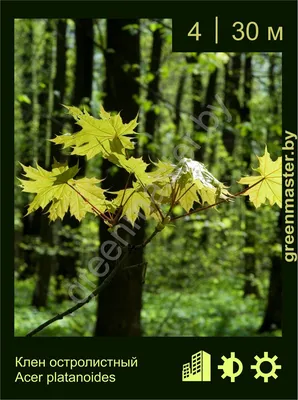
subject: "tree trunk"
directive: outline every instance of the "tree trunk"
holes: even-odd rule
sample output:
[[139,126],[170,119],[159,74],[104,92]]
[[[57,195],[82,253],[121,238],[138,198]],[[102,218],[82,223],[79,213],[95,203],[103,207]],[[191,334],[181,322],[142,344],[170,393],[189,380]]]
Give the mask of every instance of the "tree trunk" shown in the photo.
[[[246,208],[245,219],[246,227],[245,248],[250,250],[244,254],[245,281],[244,286],[244,297],[254,294],[259,297],[260,296],[259,289],[256,283],[256,277],[257,273],[256,271],[255,240],[256,228],[254,207],[250,201],[248,196],[245,196],[245,203]],[[244,78],[244,100],[240,115],[242,124],[250,121],[250,111],[249,102],[251,98],[252,78],[252,55],[245,55]],[[245,162],[247,170],[249,170],[251,166],[252,133],[249,128],[243,143],[244,153],[243,158]]]
[[181,116],[181,106],[183,98],[184,90],[186,79],[187,76],[186,71],[183,71],[180,77],[175,102],[175,114],[174,123],[176,127],[176,135],[178,136],[180,128]]
[[[49,287],[53,266],[52,257],[49,257],[46,251],[38,257],[37,276],[37,280],[32,300],[32,305],[37,308],[46,307],[48,298]],[[52,239],[53,241],[52,229],[50,229],[48,221],[46,217],[41,219],[41,228],[40,233],[42,241],[42,245],[46,245],[50,246],[53,244]]]
[[[226,107],[231,115],[232,119],[229,126],[225,126],[223,130],[223,143],[229,156],[232,157],[235,145],[235,127],[239,121],[241,110],[238,94],[240,82],[241,60],[241,54],[237,53],[231,57],[230,63],[225,64],[225,90],[224,103]],[[226,176],[225,181],[229,185],[231,182],[231,176],[232,172],[230,168],[228,163],[226,171]]]
[[[193,94],[192,109],[194,118],[193,121],[193,131],[195,136],[198,131],[205,131],[206,135],[209,126],[210,118],[210,110],[206,107],[212,104],[214,100],[216,87],[216,83],[218,71],[217,68],[212,72],[210,73],[207,87],[205,97],[202,101],[203,86],[200,74],[192,74],[192,90]],[[203,142],[199,147],[195,149],[194,155],[194,159],[201,162],[204,162],[205,151]],[[200,240],[201,246],[206,246],[208,238],[208,228],[204,226]],[[197,57],[193,57],[188,57],[188,63],[192,63],[197,62]],[[197,53],[198,56],[201,53]]]
[[[206,113],[204,116],[203,121],[202,121],[204,125],[205,130],[209,128],[210,124],[210,118],[212,111],[212,110],[208,108],[208,106],[212,106],[215,96],[217,79],[218,73],[218,69],[216,68],[210,73],[206,92],[205,99],[205,103],[203,108]],[[214,163],[214,158],[216,151],[214,141],[209,141],[209,147],[210,147],[209,151],[208,164],[211,165]]]
[[[48,20],[46,25],[45,34],[44,61],[40,75],[43,85],[43,87],[38,96],[40,109],[39,124],[39,147],[38,152],[40,161],[38,162],[42,167],[47,168],[49,167],[49,158],[50,144],[46,140],[50,138],[50,117],[52,108],[51,101],[52,88],[51,86],[52,82],[53,52],[53,25],[52,20]],[[44,247],[42,254],[38,255],[37,281],[33,294],[32,305],[38,308],[42,307],[46,307],[51,274],[53,269],[54,261],[53,256],[49,255],[47,251],[48,247],[52,246],[53,236],[52,226],[48,223],[48,219],[46,215],[40,211],[37,215],[39,215],[41,246]]]
[[[51,122],[51,135],[53,138],[61,132],[63,128],[65,121],[64,117],[61,115],[65,113],[61,108],[61,104],[63,104],[64,100],[66,85],[66,54],[67,48],[66,37],[67,21],[60,19],[57,22],[56,50],[56,68],[54,82],[53,86],[54,96],[53,112]],[[51,161],[54,157],[58,160],[59,151],[59,147],[55,144],[51,142]]]
[[276,94],[275,81],[275,69],[276,65],[275,60],[275,55],[270,53],[269,58],[269,94],[272,100],[273,107],[272,108],[272,112],[275,117],[278,115],[278,103]]
[[[107,24],[107,50],[105,54],[106,70],[105,93],[104,107],[108,111],[121,111],[121,116],[126,123],[136,117],[139,107],[136,100],[139,94],[139,83],[135,80],[139,75],[139,68],[129,68],[128,65],[140,65],[140,39],[139,32],[131,33],[128,29],[122,30],[126,25],[139,24],[138,19],[108,19]],[[138,267],[121,271],[114,279],[98,299],[97,318],[95,330],[95,336],[139,336],[141,332],[140,316],[142,303],[142,269]],[[122,189],[127,179],[127,175],[121,170],[111,177],[110,171],[111,165],[107,160],[103,160],[102,169],[102,177],[106,178],[103,182],[105,188],[116,190]],[[116,242],[107,229],[107,225],[100,220],[100,241],[102,250],[106,241]],[[142,241],[141,235],[135,229],[130,231],[136,235],[123,234],[123,230],[119,230],[119,236],[128,242]],[[143,263],[143,251],[134,253],[134,257],[127,260],[127,266]],[[111,271],[116,265],[107,260]],[[100,257],[104,256],[100,250]]]
[[[67,20],[59,19],[56,26],[57,31],[56,38],[56,68],[53,86],[54,95],[53,100],[53,111],[51,121],[51,137],[54,138],[62,132],[65,121],[64,112],[60,104],[64,104],[64,99],[66,87],[66,58],[67,44],[66,40]],[[56,278],[56,300],[58,303],[62,301],[62,297],[60,296],[61,284],[62,282],[60,278],[64,269],[64,257],[59,254],[57,256],[57,267],[55,272]],[[51,164],[54,158],[60,162],[64,162],[66,157],[60,154],[59,146],[51,142],[50,155]]]
[[[216,85],[218,73],[218,69],[216,68],[211,72],[209,76],[208,86],[207,87],[205,99],[204,111],[208,111],[207,107],[212,105],[214,101],[216,89]],[[210,114],[206,114],[206,115],[203,122],[208,128],[209,126],[210,118]]]
[[[202,129],[198,123],[198,121],[203,110],[202,94],[203,88],[202,81],[200,73],[192,73],[192,112],[194,117],[193,120],[193,133],[195,138],[196,133]],[[204,153],[203,146],[199,145],[201,146],[195,150],[194,158],[199,161],[203,161],[204,157]],[[200,53],[197,53],[196,57],[191,56],[187,58],[187,63],[192,64],[197,63],[197,58]]]
[[[282,260],[280,252],[279,254],[273,254],[271,258],[272,267],[271,268],[270,283],[268,295],[268,301],[263,322],[259,330],[259,333],[269,332],[278,329],[282,329]],[[276,236],[279,242],[281,237],[282,216],[282,212],[280,210],[279,218],[276,231]]]
[[[163,42],[164,41],[162,33],[162,29],[156,29],[153,34],[153,40],[151,52],[151,58],[150,67],[149,71],[154,77],[150,82],[148,86],[147,99],[151,104],[153,106],[158,104],[159,96],[160,69],[161,57]],[[146,113],[145,118],[145,132],[150,135],[148,145],[153,142],[154,133],[156,128],[157,122],[157,115],[154,110],[154,107],[150,107],[152,108]],[[146,163],[149,161],[149,157],[148,146],[143,149],[143,157]]]
[[[212,72],[210,73],[209,78],[208,84],[206,90],[205,98],[202,100],[203,87],[201,75],[202,74],[198,73],[192,74],[192,79],[193,105],[192,109],[194,118],[193,119],[194,124],[193,125],[194,135],[196,135],[196,132],[202,131],[206,131],[206,136],[209,125],[210,119],[210,109],[206,108],[213,104],[215,93],[217,76],[218,72],[217,68]],[[204,162],[204,156],[205,152],[202,146],[200,144],[200,148],[196,148],[194,154],[194,158],[200,162]],[[197,63],[197,57],[192,57],[187,58],[188,63]],[[197,53],[198,56],[201,53]]]
[[[24,43],[24,47],[21,58],[22,66],[21,65],[22,77],[22,92],[29,98],[30,102],[26,102],[22,101],[20,106],[22,115],[23,126],[23,134],[26,138],[26,143],[24,143],[25,151],[22,152],[22,164],[27,165],[33,161],[32,152],[33,143],[31,136],[31,125],[33,113],[32,105],[33,99],[33,90],[32,88],[33,84],[32,71],[30,66],[32,62],[33,46],[33,30],[32,21],[29,20],[21,24]],[[34,222],[34,215],[26,216],[27,211],[26,207],[23,207],[23,229],[22,236],[25,243],[30,245],[30,236],[39,234],[39,225],[37,231]],[[35,270],[34,253],[32,249],[23,249],[22,256],[27,267],[20,273],[19,279],[25,279],[34,274]]]
[[[89,109],[92,95],[93,65],[94,47],[94,42],[93,19],[76,19],[75,24],[76,50],[75,81],[72,103],[76,107],[84,105]],[[60,235],[60,239],[63,243],[68,254],[58,257],[57,283],[56,287],[57,291],[57,301],[61,302],[66,296],[60,293],[61,285],[61,279],[65,278],[74,279],[77,275],[76,268],[76,264],[79,257],[80,251],[75,244],[70,234]],[[86,169],[86,162],[85,157],[75,156],[71,156],[69,164],[74,165],[78,162],[80,168],[79,175],[84,177]],[[63,227],[69,226],[71,231],[79,229],[80,223],[68,213],[63,220]],[[75,124],[73,124],[73,132],[81,129]],[[62,53],[63,42],[61,46],[60,52]],[[64,62],[61,68],[65,68]],[[65,74],[64,76],[64,87],[65,85]]]

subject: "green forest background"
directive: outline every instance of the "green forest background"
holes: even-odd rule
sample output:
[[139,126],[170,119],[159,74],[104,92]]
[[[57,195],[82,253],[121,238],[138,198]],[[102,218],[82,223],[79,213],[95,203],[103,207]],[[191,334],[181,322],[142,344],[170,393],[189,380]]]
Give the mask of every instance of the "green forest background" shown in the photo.
[[[110,20],[98,19],[15,20],[15,332],[16,336],[23,336],[40,324],[74,304],[73,295],[78,300],[87,296],[98,284],[98,278],[89,270],[100,254],[100,246],[108,234],[96,216],[89,215],[81,224],[68,215],[65,219],[51,224],[41,211],[25,217],[27,205],[33,199],[26,193],[22,193],[17,177],[21,176],[21,164],[32,165],[36,162],[48,169],[54,157],[59,161],[68,161],[71,166],[79,162],[81,175],[106,177],[116,190],[124,187],[119,172],[106,161],[96,157],[87,163],[84,158],[73,156],[47,140],[57,135],[78,129],[61,104],[84,107],[96,117],[102,104],[107,111],[120,111],[125,123],[139,114],[137,153],[145,159],[176,161],[183,155],[205,163],[214,176],[229,186],[232,193],[241,190],[237,181],[258,165],[256,155],[263,156],[266,143],[272,160],[281,155],[281,138],[282,58],[280,53],[171,53],[172,34],[171,20],[125,19]],[[245,197],[229,204],[178,220],[174,227],[168,227],[159,234],[133,264],[145,259],[148,265],[144,284],[140,279],[138,270],[124,273],[110,285],[100,297],[92,301],[75,313],[51,325],[38,334],[44,336],[230,336],[281,335],[282,306],[280,210],[276,207],[265,206],[255,210]],[[146,232],[152,232],[152,223],[143,225],[132,241],[140,243]]]

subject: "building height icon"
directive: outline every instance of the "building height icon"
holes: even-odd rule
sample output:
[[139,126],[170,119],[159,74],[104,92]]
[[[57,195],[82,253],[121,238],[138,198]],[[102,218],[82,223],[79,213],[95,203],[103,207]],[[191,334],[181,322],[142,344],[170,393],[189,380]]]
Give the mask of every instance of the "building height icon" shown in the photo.
[[204,351],[200,351],[194,354],[193,354],[191,358],[191,362],[184,364],[182,370],[182,381],[211,381],[211,355]]

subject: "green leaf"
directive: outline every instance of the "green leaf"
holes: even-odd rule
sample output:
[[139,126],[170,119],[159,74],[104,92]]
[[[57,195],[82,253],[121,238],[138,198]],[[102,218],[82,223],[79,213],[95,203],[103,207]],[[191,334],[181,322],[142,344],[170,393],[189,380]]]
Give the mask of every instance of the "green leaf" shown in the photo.
[[72,154],[83,156],[85,156],[90,159],[99,154],[113,162],[116,162],[113,153],[125,155],[125,150],[135,148],[132,139],[127,135],[136,134],[134,130],[137,125],[137,117],[128,123],[123,123],[121,116],[119,114],[112,116],[101,107],[100,112],[101,119],[97,119],[90,115],[86,110],[82,111],[75,107],[67,107],[65,106],[76,121],[77,124],[83,128],[77,133],[58,136],[50,141],[58,144],[62,144],[63,148],[72,147],[73,149]]
[[104,190],[96,186],[100,181],[95,178],[83,178],[77,180],[73,179],[79,170],[77,165],[70,168],[65,164],[60,164],[55,161],[52,167],[52,171],[47,171],[36,164],[36,168],[31,167],[27,167],[21,164],[25,173],[23,174],[26,179],[19,179],[22,188],[24,192],[33,193],[37,193],[33,200],[29,205],[27,215],[33,212],[39,208],[45,209],[49,204],[48,212],[51,222],[59,218],[63,219],[64,215],[68,212],[80,221],[88,212],[96,213],[95,208],[101,213],[105,212],[109,205],[104,196]]
[[151,183],[151,180],[149,175],[145,172],[149,164],[145,163],[142,158],[137,158],[131,157],[128,159],[121,155],[117,156],[118,161],[118,165],[125,169],[129,174],[134,174],[136,178],[140,183],[141,185]]
[[147,193],[143,191],[139,191],[134,188],[130,188],[125,190],[121,190],[117,193],[117,197],[112,202],[118,207],[122,207],[121,218],[126,217],[129,222],[133,225],[138,217],[141,208],[147,218],[152,212],[152,205],[150,197]]
[[145,172],[149,164],[145,163],[142,157],[138,158],[131,157],[128,159],[121,155],[117,155],[117,164],[131,174],[133,174],[139,184],[139,187],[143,187],[152,185],[156,182],[156,185],[161,185],[164,183],[170,183],[169,174],[174,170],[175,166],[169,163],[159,161],[158,163],[153,163],[156,167],[153,171],[149,172]]
[[268,200],[271,206],[276,203],[281,209],[282,205],[282,157],[278,157],[276,161],[272,161],[272,160],[266,146],[264,156],[258,157],[259,163],[259,167],[253,170],[259,174],[257,176],[245,177],[240,179],[238,183],[251,186],[254,186],[242,195],[248,195],[250,200],[254,205],[257,208]]

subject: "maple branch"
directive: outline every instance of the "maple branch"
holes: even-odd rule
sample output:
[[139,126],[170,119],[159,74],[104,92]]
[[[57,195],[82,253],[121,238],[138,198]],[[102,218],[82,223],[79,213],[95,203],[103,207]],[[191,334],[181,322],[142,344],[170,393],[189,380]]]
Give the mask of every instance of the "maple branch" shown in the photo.
[[[203,207],[190,211],[188,213],[175,217],[171,219],[171,222],[182,218],[190,215],[196,213],[212,208],[227,201],[227,199],[223,199],[213,204]],[[245,193],[252,188],[262,182],[265,178],[263,177],[261,180],[248,187],[237,193],[233,195],[233,197],[237,197]]]
[[56,316],[45,322],[27,334],[26,337],[31,337],[35,335],[56,321],[62,319],[66,316],[71,314],[82,307],[86,304],[90,302],[93,298],[99,295],[111,282],[118,272],[119,272],[127,258],[130,253],[130,250],[127,250],[121,260],[116,264],[114,268],[104,281],[96,288],[84,299],[79,303],[63,312],[56,315]]
[[135,249],[138,249],[143,248],[152,241],[152,240],[160,231],[157,226],[156,226],[155,230],[152,232],[150,236],[146,239],[145,240],[144,242],[138,245],[134,246]]
[[[111,272],[101,284],[84,299],[79,303],[63,312],[58,314],[54,317],[40,325],[36,328],[27,334],[26,337],[31,337],[35,335],[56,321],[62,319],[66,316],[71,314],[82,307],[86,304],[90,302],[93,298],[99,295],[112,281],[117,274],[121,269],[128,256],[134,251],[138,249],[143,248],[152,241],[153,238],[159,233],[161,229],[157,225],[155,229],[147,239],[142,243],[138,245],[129,246],[126,252],[122,258],[115,266]],[[170,219],[173,221],[181,218],[213,207],[227,201],[226,199],[222,199],[214,204],[191,211],[186,214]],[[261,180],[237,193],[232,197],[237,197],[245,193],[252,188],[262,182],[266,178],[262,178]],[[68,185],[72,188],[95,210],[100,214],[101,214],[90,202],[73,187],[69,183]],[[124,269],[132,268],[141,266],[145,266],[145,270],[148,263],[144,262],[144,263],[134,265],[123,268]],[[143,277],[143,283],[144,281],[144,275]],[[107,218],[106,216],[103,217]]]

